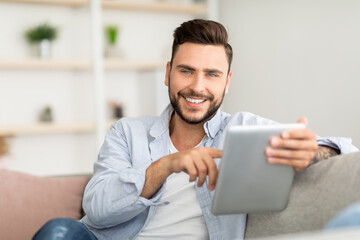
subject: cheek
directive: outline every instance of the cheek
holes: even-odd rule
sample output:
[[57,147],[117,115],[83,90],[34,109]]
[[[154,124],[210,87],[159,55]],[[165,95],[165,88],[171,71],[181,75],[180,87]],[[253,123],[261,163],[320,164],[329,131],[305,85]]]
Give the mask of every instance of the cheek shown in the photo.
[[223,81],[219,82],[221,81],[217,82],[213,84],[212,85],[210,89],[209,87],[209,91],[211,91],[211,93],[217,96],[222,96],[225,90],[226,86]]
[[177,77],[176,74],[173,74],[171,77],[170,81],[169,82],[169,87],[170,87],[172,92],[177,92],[185,88],[186,88],[187,84],[187,83],[186,79],[182,79]]

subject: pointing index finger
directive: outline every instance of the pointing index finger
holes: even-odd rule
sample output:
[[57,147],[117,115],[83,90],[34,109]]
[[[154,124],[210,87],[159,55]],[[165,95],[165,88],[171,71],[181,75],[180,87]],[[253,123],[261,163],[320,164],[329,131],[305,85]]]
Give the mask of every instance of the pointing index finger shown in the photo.
[[213,148],[208,148],[208,151],[211,157],[214,158],[221,158],[222,154],[222,150],[217,149]]

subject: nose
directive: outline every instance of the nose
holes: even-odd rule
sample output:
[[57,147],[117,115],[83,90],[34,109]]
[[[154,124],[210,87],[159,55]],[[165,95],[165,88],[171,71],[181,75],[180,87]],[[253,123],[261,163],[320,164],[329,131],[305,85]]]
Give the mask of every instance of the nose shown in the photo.
[[205,92],[205,84],[204,77],[200,74],[196,74],[192,80],[190,87],[190,89],[194,91],[194,92],[201,93]]

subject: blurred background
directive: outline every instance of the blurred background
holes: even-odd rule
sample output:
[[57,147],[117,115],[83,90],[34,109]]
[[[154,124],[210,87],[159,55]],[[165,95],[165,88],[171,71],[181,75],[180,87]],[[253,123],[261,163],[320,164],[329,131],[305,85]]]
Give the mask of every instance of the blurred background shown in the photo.
[[247,111],[284,123],[296,122],[299,117],[306,116],[309,120],[309,127],[321,136],[340,136],[352,138],[355,145],[360,147],[360,111],[358,111],[360,82],[360,1],[353,0],[190,0],[0,0],[0,167],[41,175],[77,174],[90,173],[106,131],[111,123],[122,117],[137,117],[143,115],[158,115],[169,102],[164,81],[165,67],[171,53],[172,33],[182,22],[195,18],[202,18],[220,21],[228,30],[234,51],[232,83],[221,110],[228,112]]

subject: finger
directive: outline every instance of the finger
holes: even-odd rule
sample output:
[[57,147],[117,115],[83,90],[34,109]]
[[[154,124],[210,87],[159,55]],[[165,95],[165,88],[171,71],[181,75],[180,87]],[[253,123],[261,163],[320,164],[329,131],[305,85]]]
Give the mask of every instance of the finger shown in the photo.
[[276,164],[290,166],[295,167],[293,168],[297,171],[301,171],[308,167],[310,163],[310,161],[306,160],[292,160],[281,158],[268,158],[268,162],[272,164]]
[[315,140],[314,141],[302,140],[297,140],[287,139],[285,140],[281,138],[272,138],[270,141],[270,146],[274,148],[279,148],[279,147],[283,148],[292,149],[307,150],[316,151],[318,147],[318,146]]
[[206,179],[207,173],[208,175],[208,170],[206,165],[203,161],[202,159],[196,159],[198,160],[194,161],[195,166],[197,169],[198,177],[197,186],[200,187],[203,185]]
[[301,117],[297,122],[297,123],[301,123],[305,125],[306,127],[308,123],[308,119],[304,117]]
[[222,154],[222,151],[218,149],[206,147],[207,148],[205,148],[212,158],[221,158]]
[[185,161],[184,170],[187,174],[188,172],[189,177],[189,181],[191,182],[195,181],[198,175],[197,169],[193,161],[191,160],[193,159],[187,159],[187,161]]
[[316,139],[316,135],[310,130],[308,129],[296,129],[298,130],[293,130],[285,131],[281,133],[281,138],[284,139]]
[[209,190],[211,191],[215,189],[216,182],[218,173],[218,169],[213,159],[210,155],[205,155],[204,157],[204,161],[207,166],[209,179],[208,186]]
[[267,149],[266,147],[266,155],[269,157],[281,158],[292,159],[313,159],[315,155],[315,152],[313,151],[296,150],[278,149],[268,147]]

